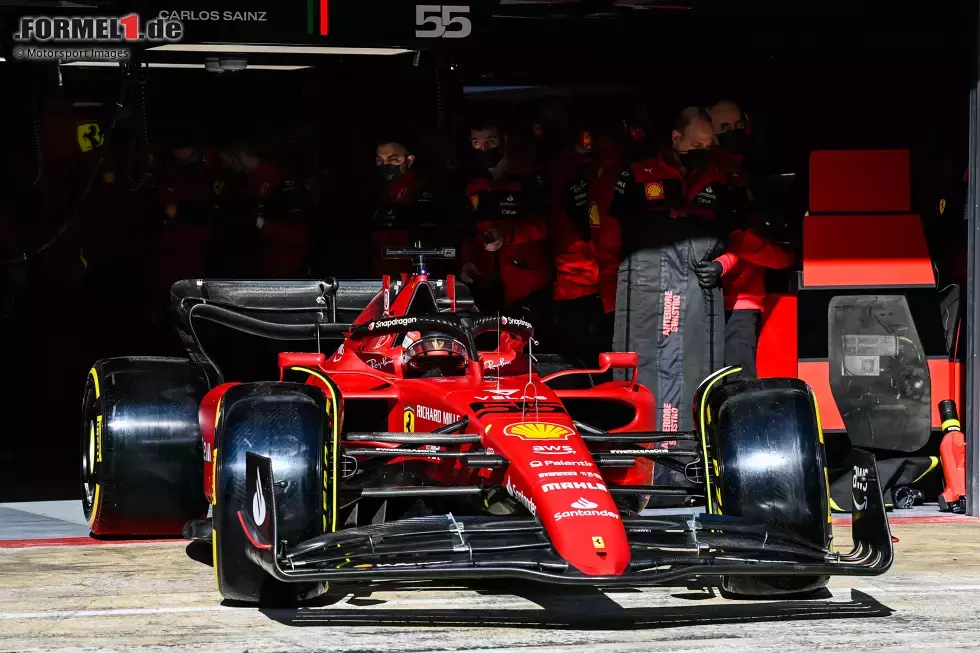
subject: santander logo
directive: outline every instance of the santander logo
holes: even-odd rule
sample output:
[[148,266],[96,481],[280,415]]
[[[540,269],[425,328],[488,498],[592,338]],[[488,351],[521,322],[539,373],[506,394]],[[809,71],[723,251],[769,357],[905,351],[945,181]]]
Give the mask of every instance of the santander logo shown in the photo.
[[584,498],[585,497],[580,497],[579,499],[571,504],[571,507],[582,510],[591,510],[597,508],[598,504],[590,501]]

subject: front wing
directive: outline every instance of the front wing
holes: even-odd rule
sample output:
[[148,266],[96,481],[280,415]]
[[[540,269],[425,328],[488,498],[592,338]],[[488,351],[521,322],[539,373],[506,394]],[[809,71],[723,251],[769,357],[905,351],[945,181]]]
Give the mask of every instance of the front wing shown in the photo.
[[456,517],[450,514],[415,518],[327,533],[293,545],[278,541],[278,519],[271,459],[248,452],[246,488],[257,488],[255,494],[249,494],[238,515],[248,540],[248,557],[275,578],[285,582],[325,581],[347,583],[399,580],[500,578],[507,577],[559,584],[616,585],[634,586],[663,584],[701,576],[736,575],[874,575],[883,574],[893,562],[892,539],[872,453],[860,452],[863,459],[855,469],[852,526],[853,550],[844,554],[821,548],[786,530],[733,517],[705,514],[623,518],[633,558],[625,573],[619,576],[591,576],[582,573],[556,555],[542,526],[532,518]]

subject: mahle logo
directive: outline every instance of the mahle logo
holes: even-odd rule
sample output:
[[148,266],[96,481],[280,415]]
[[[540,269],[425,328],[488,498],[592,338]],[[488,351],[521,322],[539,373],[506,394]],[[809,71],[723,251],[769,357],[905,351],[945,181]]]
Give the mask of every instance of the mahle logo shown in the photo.
[[139,14],[134,13],[122,16],[25,16],[20,18],[14,40],[22,42],[57,43],[77,43],[92,42],[97,43],[142,41],[165,42],[176,42],[184,37],[184,27],[180,21],[158,16],[142,23]]

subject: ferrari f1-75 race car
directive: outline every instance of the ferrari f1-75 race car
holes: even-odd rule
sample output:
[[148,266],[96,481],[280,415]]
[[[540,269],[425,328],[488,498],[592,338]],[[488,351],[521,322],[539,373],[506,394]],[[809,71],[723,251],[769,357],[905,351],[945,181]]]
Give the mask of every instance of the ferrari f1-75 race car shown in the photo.
[[[180,281],[172,287],[172,310],[190,358],[121,357],[97,361],[88,377],[83,401],[82,448],[83,506],[94,535],[175,536],[212,541],[216,581],[224,598],[245,602],[284,603],[316,597],[331,582],[353,584],[400,580],[509,578],[561,584],[641,586],[715,577],[731,595],[765,596],[816,591],[834,574],[881,574],[892,564],[892,543],[872,455],[864,453],[853,474],[853,548],[844,554],[833,547],[822,433],[812,391],[799,379],[738,380],[738,369],[724,368],[703,379],[694,404],[695,432],[657,432],[653,421],[654,396],[633,380],[597,381],[610,370],[636,370],[636,353],[602,353],[599,369],[580,369],[553,356],[534,355],[533,325],[521,318],[479,314],[466,287],[451,277],[437,281],[424,274],[423,256],[440,254],[415,250],[416,273],[393,281]],[[278,380],[242,383],[227,381],[197,336],[204,321],[265,338],[300,341],[321,352],[325,341],[343,339],[332,353],[286,352],[278,354]],[[652,515],[643,507],[654,496],[682,497],[701,512]],[[683,473],[689,483],[675,486],[653,485],[653,465],[665,465]]]

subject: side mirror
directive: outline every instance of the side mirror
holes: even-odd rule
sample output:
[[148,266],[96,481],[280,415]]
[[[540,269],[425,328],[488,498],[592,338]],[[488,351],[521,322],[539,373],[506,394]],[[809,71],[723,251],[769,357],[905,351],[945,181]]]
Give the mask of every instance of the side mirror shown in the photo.
[[281,352],[278,356],[278,364],[280,372],[280,381],[283,380],[285,371],[294,367],[302,367],[315,370],[320,369],[326,360],[326,355],[322,353],[290,352]]
[[614,369],[634,369],[638,367],[638,353],[634,352],[604,352],[599,355],[599,365],[601,368]]

